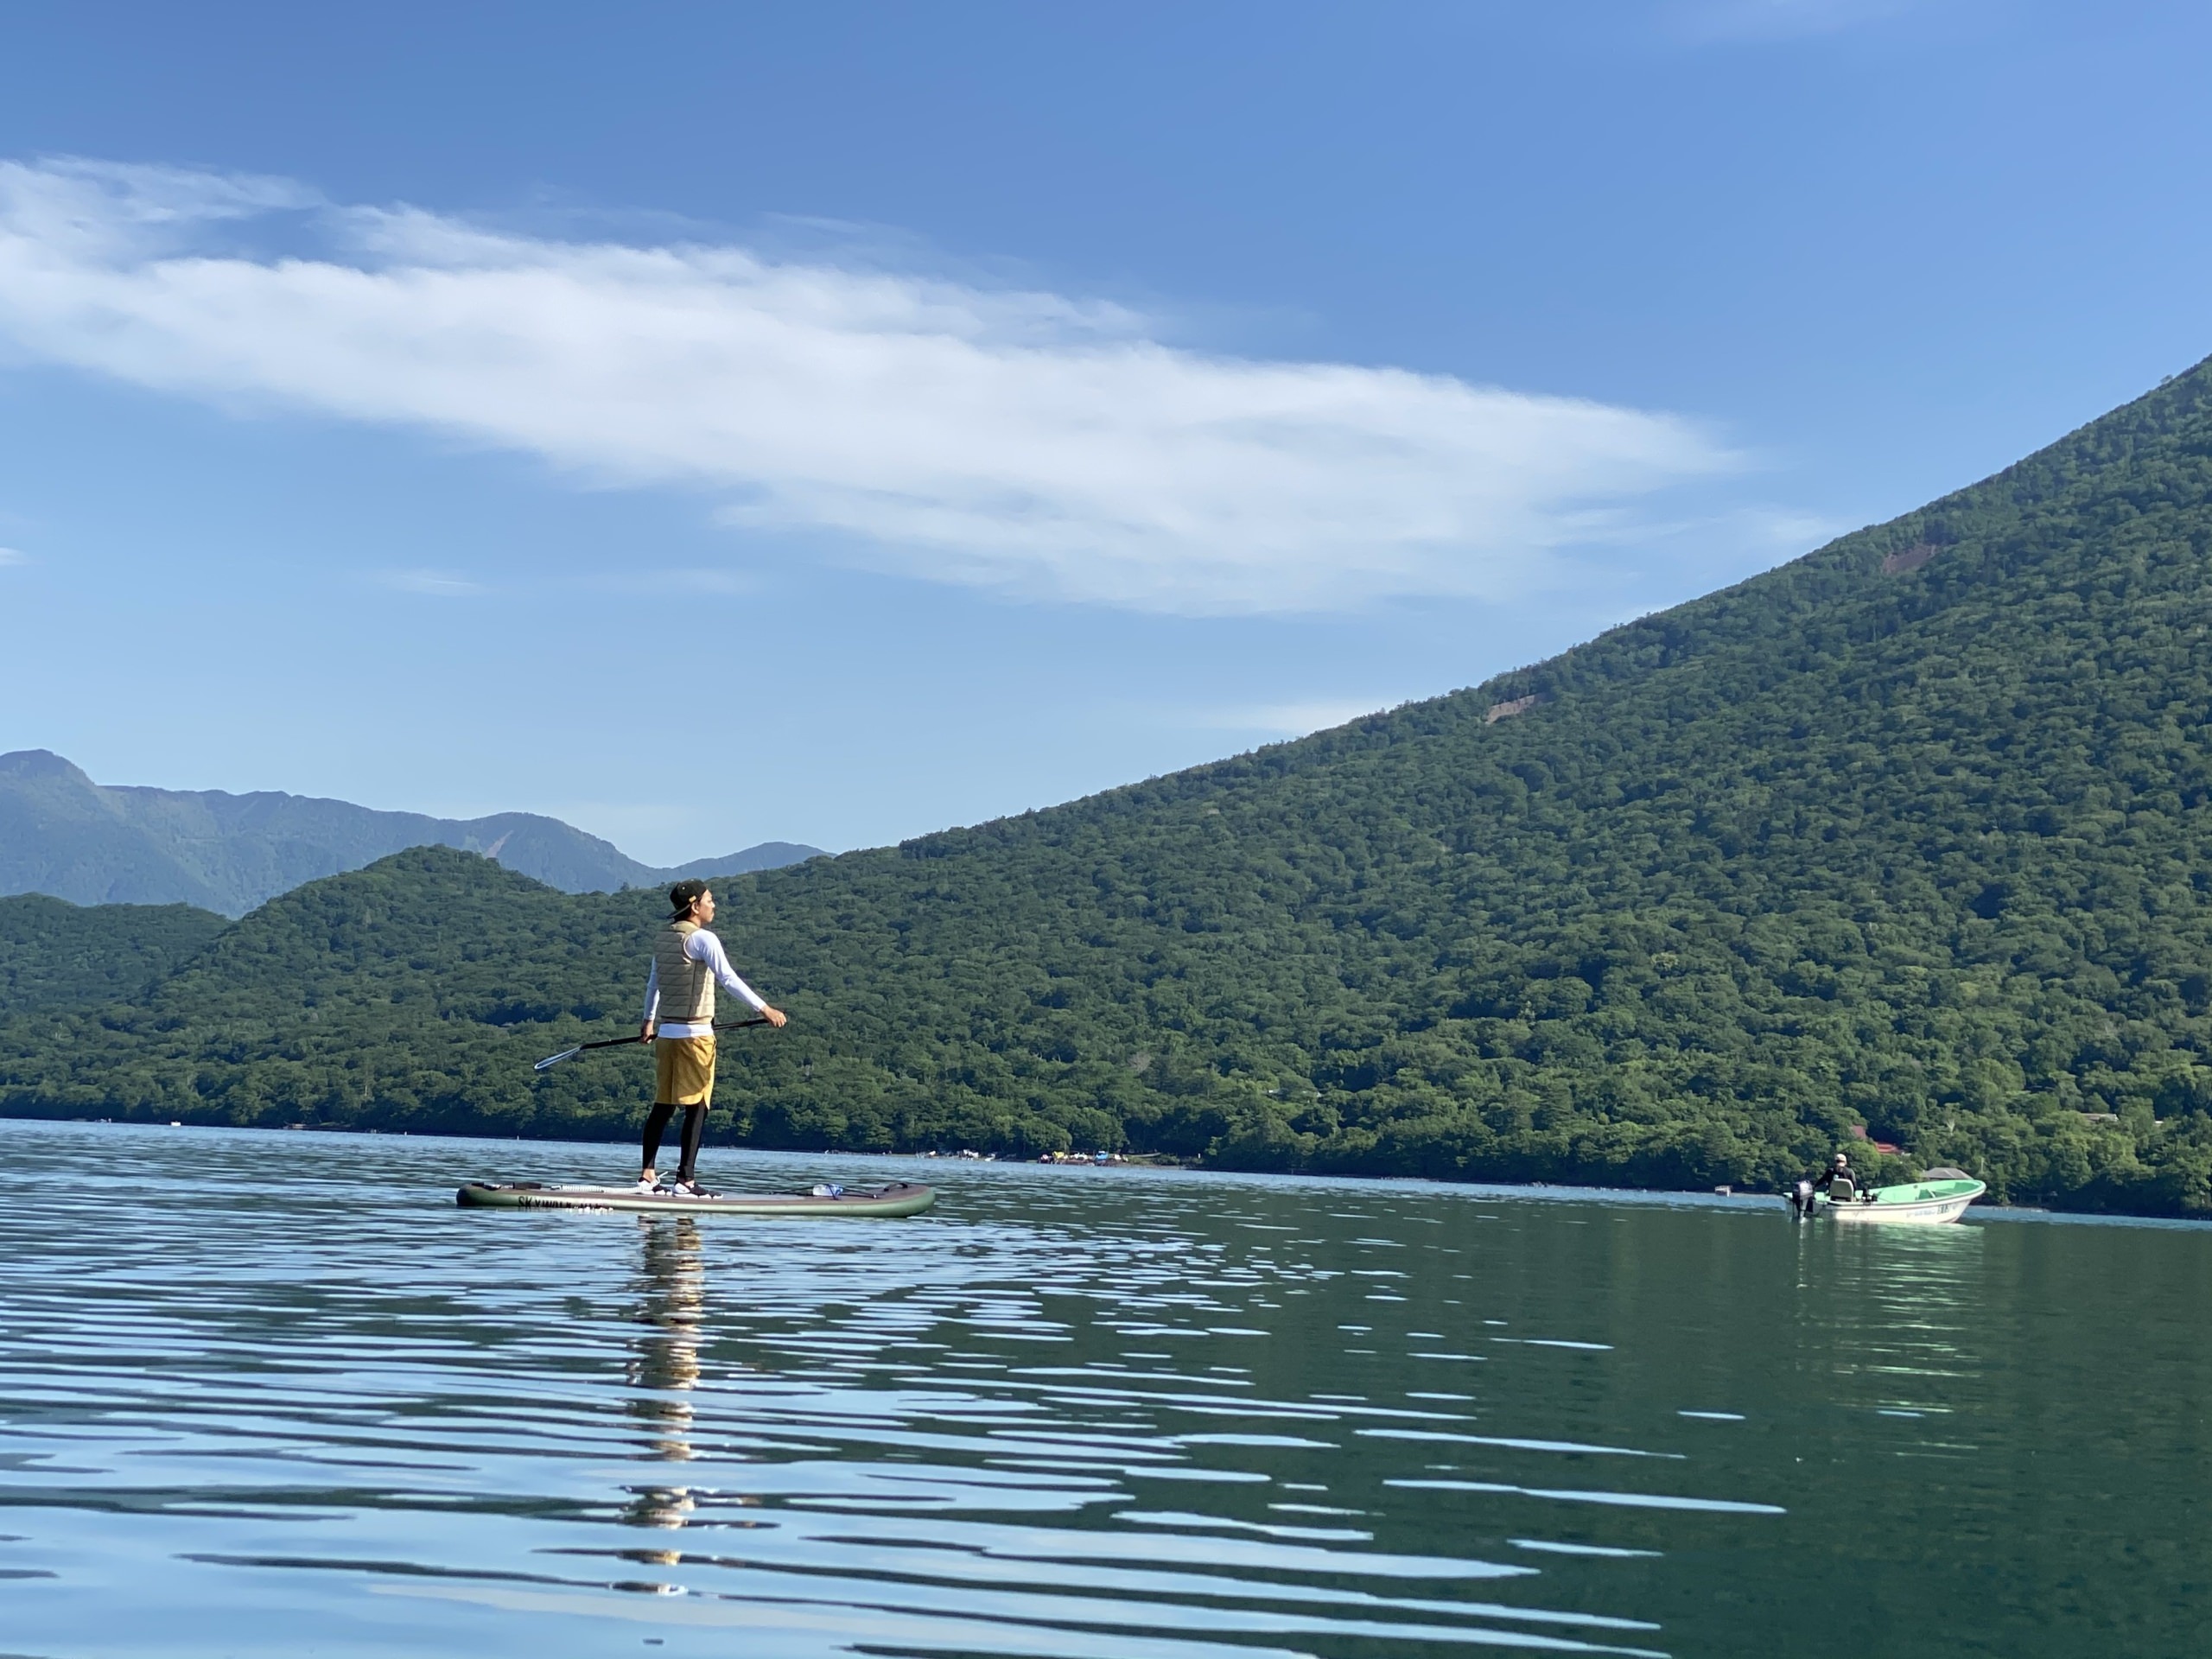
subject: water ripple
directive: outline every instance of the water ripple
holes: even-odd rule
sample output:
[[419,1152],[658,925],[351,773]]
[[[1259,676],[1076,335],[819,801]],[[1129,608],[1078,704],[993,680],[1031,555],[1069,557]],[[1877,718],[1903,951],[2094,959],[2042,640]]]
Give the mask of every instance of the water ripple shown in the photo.
[[[1504,1285],[1526,1224],[1497,1201],[1237,1185],[1155,1176],[946,1168],[939,1209],[911,1223],[837,1226],[654,1217],[460,1212],[449,1195],[464,1176],[573,1179],[620,1160],[613,1149],[5,1124],[18,1155],[0,1175],[0,1498],[22,1529],[0,1548],[20,1648],[51,1656],[296,1653],[305,1620],[326,1652],[722,1651],[735,1631],[762,1654],[1007,1654],[1047,1659],[1216,1659],[1266,1654],[1403,1656],[1478,1647],[1645,1656],[1665,1653],[1664,1623],[1641,1605],[1675,1553],[1732,1548],[1785,1511],[1702,1450],[1728,1433],[1681,1421],[1696,1391],[1629,1409],[1589,1391],[1631,1388],[1635,1347],[1593,1303],[1540,1320],[1477,1281],[1475,1239]],[[133,1201],[98,1218],[35,1172],[92,1158]],[[853,1173],[853,1165],[759,1157],[731,1168],[764,1187]],[[1930,1379],[1943,1368],[1934,1328],[1864,1357]],[[1584,1488],[1567,1472],[1597,1461],[1622,1476]],[[1911,1294],[1940,1306],[1941,1262]]]

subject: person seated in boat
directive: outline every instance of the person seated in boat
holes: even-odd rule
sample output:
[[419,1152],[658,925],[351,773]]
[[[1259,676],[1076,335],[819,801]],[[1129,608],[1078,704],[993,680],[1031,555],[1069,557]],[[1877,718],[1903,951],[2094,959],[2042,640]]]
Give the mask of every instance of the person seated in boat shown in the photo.
[[1809,1185],[1812,1191],[1827,1192],[1833,1203],[1851,1202],[1858,1197],[1862,1185],[1856,1173],[1851,1169],[1847,1154],[1839,1150],[1834,1156],[1829,1166],[1810,1179]]

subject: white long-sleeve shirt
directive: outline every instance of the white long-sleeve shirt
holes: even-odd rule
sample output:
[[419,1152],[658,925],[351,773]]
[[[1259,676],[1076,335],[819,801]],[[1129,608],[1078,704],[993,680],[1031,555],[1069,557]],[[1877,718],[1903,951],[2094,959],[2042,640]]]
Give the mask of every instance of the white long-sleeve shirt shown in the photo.
[[[687,959],[707,965],[719,987],[743,1001],[756,1013],[764,1012],[767,1005],[732,968],[718,937],[711,931],[701,927],[687,936],[683,950]],[[711,1034],[712,1022],[685,1023],[681,1021],[661,1024],[657,1028],[658,1037],[683,1038]],[[645,996],[644,1020],[649,1024],[656,1020],[660,998],[657,961],[650,969]]]

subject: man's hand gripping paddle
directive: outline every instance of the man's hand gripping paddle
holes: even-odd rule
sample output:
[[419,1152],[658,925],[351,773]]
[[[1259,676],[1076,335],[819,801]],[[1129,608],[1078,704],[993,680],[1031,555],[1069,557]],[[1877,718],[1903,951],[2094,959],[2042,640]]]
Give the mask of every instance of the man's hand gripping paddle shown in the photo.
[[[587,1052],[611,1047],[641,1044],[650,1039],[640,1035],[578,1044],[534,1063],[533,1071],[540,1072]],[[715,1023],[712,1029],[718,1031],[768,1025],[773,1023],[762,1016],[742,1020]]]

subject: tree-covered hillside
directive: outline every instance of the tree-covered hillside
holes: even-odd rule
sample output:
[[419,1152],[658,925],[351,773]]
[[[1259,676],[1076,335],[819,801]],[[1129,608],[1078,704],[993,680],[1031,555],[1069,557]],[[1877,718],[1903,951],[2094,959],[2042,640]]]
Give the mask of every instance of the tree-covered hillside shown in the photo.
[[86,911],[57,899],[35,894],[0,897],[0,1013],[103,1005],[139,997],[213,939],[226,925],[222,917],[184,905],[115,905]]
[[[1910,1162],[1963,1164],[2011,1198],[2174,1213],[2212,1212],[2212,369],[2202,366],[1993,479],[1744,584],[1615,631],[1550,663],[1308,739],[1025,817],[728,882],[719,928],[744,971],[795,1015],[790,1031],[727,1039],[721,1097],[755,1143],[861,1147],[1131,1145],[1259,1167],[1689,1185],[1774,1183],[1864,1129]],[[652,897],[558,895],[462,855],[418,850],[264,906],[134,1008],[17,1019],[0,1032],[0,1105],[10,1111],[622,1134],[645,1086],[634,1055],[530,1073],[536,1055],[634,1019]]]

